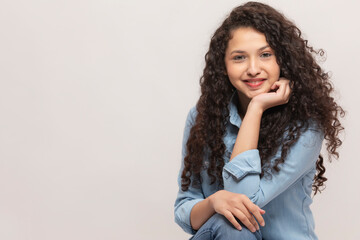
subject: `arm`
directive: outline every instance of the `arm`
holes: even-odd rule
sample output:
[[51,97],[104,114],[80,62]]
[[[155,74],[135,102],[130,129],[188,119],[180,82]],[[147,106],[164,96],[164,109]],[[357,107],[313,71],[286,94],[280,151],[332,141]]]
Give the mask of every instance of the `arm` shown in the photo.
[[239,222],[234,218],[237,217],[250,231],[254,232],[259,229],[259,226],[255,219],[257,219],[261,226],[265,226],[265,221],[261,215],[266,213],[261,209],[257,206],[246,196],[242,194],[238,194],[234,193],[224,190],[219,190],[204,200],[196,204],[193,208],[191,212],[191,224],[195,230],[200,228],[213,214],[218,213],[226,217],[233,226],[239,230],[243,229],[242,228]]
[[269,108],[287,103],[289,99],[291,91],[289,84],[289,80],[283,79],[274,83],[270,90],[278,88],[276,92],[272,92],[260,94],[254,97],[250,102],[247,109],[242,123],[239,130],[230,161],[237,155],[245,151],[253,149],[257,149],[259,135],[260,129],[261,118],[264,111]]
[[[261,162],[257,145],[261,116],[259,113],[270,107],[286,103],[288,99],[290,91],[287,84],[276,82],[280,86],[277,92],[261,94],[252,99],[250,103],[237,137],[230,162],[225,165],[223,171],[224,189],[236,193],[246,194],[252,201],[260,207],[264,206],[275,197],[284,191],[304,174],[313,168],[320,152],[324,134],[315,128],[309,129],[301,135],[297,142],[292,147],[289,152],[284,164],[280,165],[281,170],[278,174],[273,174],[271,179],[260,178],[261,168]],[[281,148],[275,157],[279,156]]]
[[[182,160],[180,169],[178,176],[178,182],[179,190],[175,201],[174,208],[175,222],[186,232],[192,234],[196,234],[196,229],[193,229],[190,220],[190,214],[194,206],[205,199],[201,189],[194,188],[190,185],[188,190],[184,192],[181,189],[181,175],[184,168],[184,164]],[[182,146],[182,159],[186,156],[186,144],[189,137],[191,128],[194,124],[196,115],[196,110],[194,106],[190,111],[187,117],[184,132]],[[197,210],[201,211],[201,207]]]
[[249,106],[241,125],[237,137],[230,159],[230,161],[236,156],[241,153],[247,150],[253,149],[257,149],[260,128],[260,124],[263,111],[260,109]]
[[[261,167],[261,160],[257,149],[248,150],[239,154],[233,158],[233,160],[225,165],[223,171],[224,189],[235,193],[239,193],[247,195],[253,203],[262,208],[269,202],[284,191],[315,166],[315,164],[320,152],[324,136],[322,132],[318,130],[310,128],[302,134],[296,143],[292,146],[284,163],[280,165],[280,172],[273,174],[270,179],[264,178],[260,179]],[[280,148],[276,156],[276,157],[280,156]]]
[[[241,229],[240,223],[236,221],[235,216],[249,229],[255,233],[255,228],[260,229],[254,217],[255,216],[259,223],[264,226],[264,221],[261,215],[265,213],[265,211],[261,209],[251,202],[248,197],[242,194],[238,194],[223,190],[217,192],[206,198],[204,196],[201,188],[194,188],[190,185],[188,190],[184,192],[181,189],[181,174],[184,167],[183,160],[182,163],[178,178],[179,191],[175,203],[175,222],[182,227],[184,231],[191,234],[195,234],[198,229],[216,212],[225,216],[237,229]],[[196,113],[194,107],[188,115],[184,132],[183,145],[182,160],[186,155],[186,143],[189,137],[190,130],[193,126]]]
[[198,230],[214,213],[215,215],[215,211],[211,204],[210,199],[210,197],[207,198],[199,202],[192,208],[190,216],[191,220],[191,226],[194,228],[192,229]]

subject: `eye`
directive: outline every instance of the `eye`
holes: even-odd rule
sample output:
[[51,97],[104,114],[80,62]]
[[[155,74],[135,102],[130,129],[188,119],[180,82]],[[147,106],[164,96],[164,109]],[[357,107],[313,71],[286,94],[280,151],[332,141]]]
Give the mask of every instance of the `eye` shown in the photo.
[[261,57],[266,58],[273,56],[272,55],[272,53],[266,52],[265,52],[261,54]]
[[245,56],[243,55],[236,55],[238,56],[234,56],[233,59],[233,60],[238,61],[244,60],[245,58]]

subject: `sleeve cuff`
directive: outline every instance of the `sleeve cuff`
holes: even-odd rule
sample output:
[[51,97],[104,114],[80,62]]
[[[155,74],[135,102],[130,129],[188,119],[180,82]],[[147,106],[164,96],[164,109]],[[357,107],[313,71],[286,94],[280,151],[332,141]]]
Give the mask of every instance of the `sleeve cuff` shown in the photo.
[[175,214],[175,222],[186,232],[193,235],[198,232],[191,227],[190,219],[190,215],[191,211],[195,204],[205,199],[194,199],[184,203],[184,204],[181,209],[177,210]]
[[246,175],[251,174],[261,174],[261,162],[259,153],[258,149],[252,149],[241,153],[234,157],[230,162],[226,163],[223,169],[223,176],[226,180],[227,179],[231,176],[232,176],[238,181],[245,177]]

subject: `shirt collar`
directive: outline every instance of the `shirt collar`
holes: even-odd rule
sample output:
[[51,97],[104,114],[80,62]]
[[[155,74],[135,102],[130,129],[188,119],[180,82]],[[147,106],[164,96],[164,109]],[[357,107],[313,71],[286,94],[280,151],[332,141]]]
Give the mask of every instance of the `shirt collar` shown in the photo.
[[242,121],[238,113],[237,105],[239,104],[238,95],[236,90],[235,90],[231,97],[228,108],[229,110],[229,117],[230,123],[240,128],[241,123]]

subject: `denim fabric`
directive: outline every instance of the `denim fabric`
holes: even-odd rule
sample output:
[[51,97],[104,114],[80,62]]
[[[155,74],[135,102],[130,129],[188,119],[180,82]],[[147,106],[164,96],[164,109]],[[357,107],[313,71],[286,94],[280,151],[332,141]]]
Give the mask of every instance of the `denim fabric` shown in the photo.
[[[203,181],[200,188],[191,187],[185,192],[181,190],[181,174],[184,166],[183,160],[186,155],[186,143],[197,114],[196,107],[192,108],[188,114],[183,135],[181,167],[178,176],[178,183],[179,189],[174,207],[175,222],[186,232],[194,235],[197,231],[191,228],[190,219],[190,213],[193,206],[222,188],[231,192],[244,194],[267,212],[263,216],[266,223],[265,227],[260,227],[263,238],[280,240],[285,239],[318,239],[314,231],[315,226],[310,206],[312,202],[311,196],[313,179],[316,172],[316,162],[319,155],[324,137],[324,133],[318,128],[314,122],[309,121],[309,128],[304,129],[297,142],[292,146],[284,163],[280,165],[280,172],[275,174],[270,178],[260,178],[261,168],[261,162],[258,149],[252,149],[241,153],[234,157],[230,163],[229,159],[242,121],[237,110],[238,98],[235,90],[228,107],[230,116],[226,126],[226,133],[224,139],[226,150],[224,157],[225,164],[223,170],[224,188],[219,187],[218,183],[210,185],[210,178],[206,172],[206,168],[209,164],[207,151],[205,155],[201,175]],[[281,150],[281,145],[276,154],[272,157],[271,161],[280,156]]]
[[259,231],[253,232],[249,231],[240,221],[241,227],[242,225],[242,230],[238,230],[222,215],[216,213],[204,223],[194,236],[189,239],[192,240],[262,240],[261,232]]

